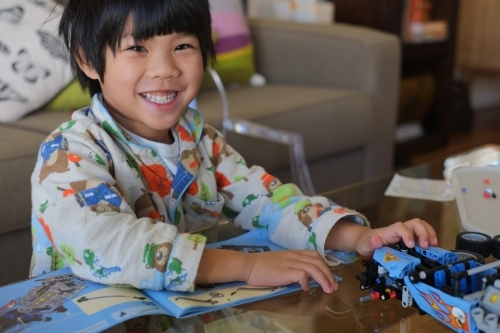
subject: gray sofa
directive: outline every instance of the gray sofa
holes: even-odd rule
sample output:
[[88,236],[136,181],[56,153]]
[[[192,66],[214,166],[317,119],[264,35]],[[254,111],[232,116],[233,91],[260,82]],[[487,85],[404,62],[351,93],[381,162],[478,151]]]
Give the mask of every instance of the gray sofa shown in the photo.
[[[321,192],[392,171],[393,158],[393,138],[399,82],[400,46],[398,37],[370,29],[339,24],[327,25],[315,25],[265,20],[251,20],[250,24],[255,46],[257,71],[266,77],[268,83],[261,87],[248,87],[227,91],[231,117],[248,119],[261,124],[302,134],[308,164],[316,191]],[[0,124],[0,286],[27,277],[31,251],[30,220],[30,179],[39,146],[48,133],[70,117],[70,112],[50,112],[39,110],[14,123]],[[285,181],[290,179],[288,147],[230,133],[227,140],[246,158],[248,164],[258,164]],[[220,99],[217,90],[200,91],[198,106],[208,123],[220,128],[222,116]]]

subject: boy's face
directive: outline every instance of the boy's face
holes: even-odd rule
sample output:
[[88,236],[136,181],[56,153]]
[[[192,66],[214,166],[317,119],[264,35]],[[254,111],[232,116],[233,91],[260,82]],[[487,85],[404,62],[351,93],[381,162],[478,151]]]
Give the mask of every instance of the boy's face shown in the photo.
[[[127,129],[140,136],[156,142],[172,143],[168,129],[175,125],[189,104],[198,92],[204,73],[202,56],[197,36],[173,33],[169,35],[158,36],[139,42],[134,42],[132,35],[132,24],[129,18],[125,26],[119,46],[115,55],[107,47],[104,79],[100,82],[106,107],[115,120]],[[92,68],[81,66],[85,73],[93,79],[99,79],[99,75]]]

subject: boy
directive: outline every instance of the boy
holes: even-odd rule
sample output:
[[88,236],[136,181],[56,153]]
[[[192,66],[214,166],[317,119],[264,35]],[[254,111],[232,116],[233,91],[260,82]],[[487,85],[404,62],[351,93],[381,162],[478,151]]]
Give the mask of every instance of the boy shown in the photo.
[[[325,262],[325,249],[338,250],[333,254],[338,259],[346,258],[344,251],[370,254],[374,248],[404,240],[409,247],[413,247],[415,234],[421,246],[437,245],[436,233],[426,222],[416,219],[379,229],[367,229],[368,222],[362,215],[335,205],[322,197],[305,198],[294,184],[283,184],[259,167],[248,168],[240,155],[229,146],[219,132],[204,123],[199,113],[187,106],[197,94],[208,60],[214,58],[208,0],[118,0],[100,1],[68,0],[58,29],[70,52],[72,68],[80,84],[93,95],[91,107],[74,112],[71,120],[52,133],[41,146],[39,158],[32,177],[33,194],[33,258],[31,275],[35,276],[68,265],[80,277],[108,284],[131,285],[138,288],[165,289],[184,291],[193,290],[195,283],[210,283],[243,280],[254,286],[274,286],[297,282],[307,291],[309,276],[316,280],[325,292],[333,292],[338,286]],[[204,248],[205,238],[199,235],[180,233],[215,224],[222,212],[245,229],[264,228],[272,241],[293,250],[267,253],[251,254]]]

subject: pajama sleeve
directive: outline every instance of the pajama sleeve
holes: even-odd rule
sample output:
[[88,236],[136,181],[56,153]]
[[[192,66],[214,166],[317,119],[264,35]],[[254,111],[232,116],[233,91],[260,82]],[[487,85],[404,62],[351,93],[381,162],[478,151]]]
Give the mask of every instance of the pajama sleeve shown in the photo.
[[[225,198],[224,212],[228,218],[238,225],[247,230],[258,228],[265,229],[270,240],[288,249],[304,249],[317,250],[329,265],[341,262],[350,262],[356,259],[356,253],[348,253],[340,251],[325,251],[325,244],[326,238],[334,224],[343,218],[368,227],[369,223],[364,216],[352,210],[340,206],[321,196],[308,197],[303,195],[298,187],[293,184],[283,184],[276,178],[258,166],[248,167],[241,155],[224,142],[226,154],[215,162],[219,191]],[[204,144],[209,147],[213,144],[206,138]],[[219,137],[219,146],[223,139]],[[212,157],[215,149],[212,149]]]

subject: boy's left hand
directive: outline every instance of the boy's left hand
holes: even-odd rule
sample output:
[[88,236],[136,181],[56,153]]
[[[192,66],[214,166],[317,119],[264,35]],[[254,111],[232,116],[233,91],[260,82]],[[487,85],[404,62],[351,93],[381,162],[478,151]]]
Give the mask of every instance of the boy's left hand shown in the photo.
[[416,240],[419,247],[426,248],[430,245],[434,246],[438,246],[437,235],[434,229],[426,222],[417,218],[413,219],[405,222],[398,222],[386,227],[374,229],[369,229],[365,231],[364,235],[361,235],[356,243],[356,249],[358,253],[364,256],[373,254],[374,250],[385,245],[391,245],[396,244],[402,239],[408,248],[413,248]]
[[327,237],[325,247],[329,249],[349,251],[351,252],[355,251],[363,256],[372,255],[375,249],[385,245],[391,245],[396,244],[402,239],[408,248],[414,248],[416,240],[421,248],[426,248],[430,245],[437,246],[437,236],[435,231],[431,225],[420,219],[416,218],[405,222],[398,222],[386,227],[373,229],[342,219],[338,221],[333,227]]

